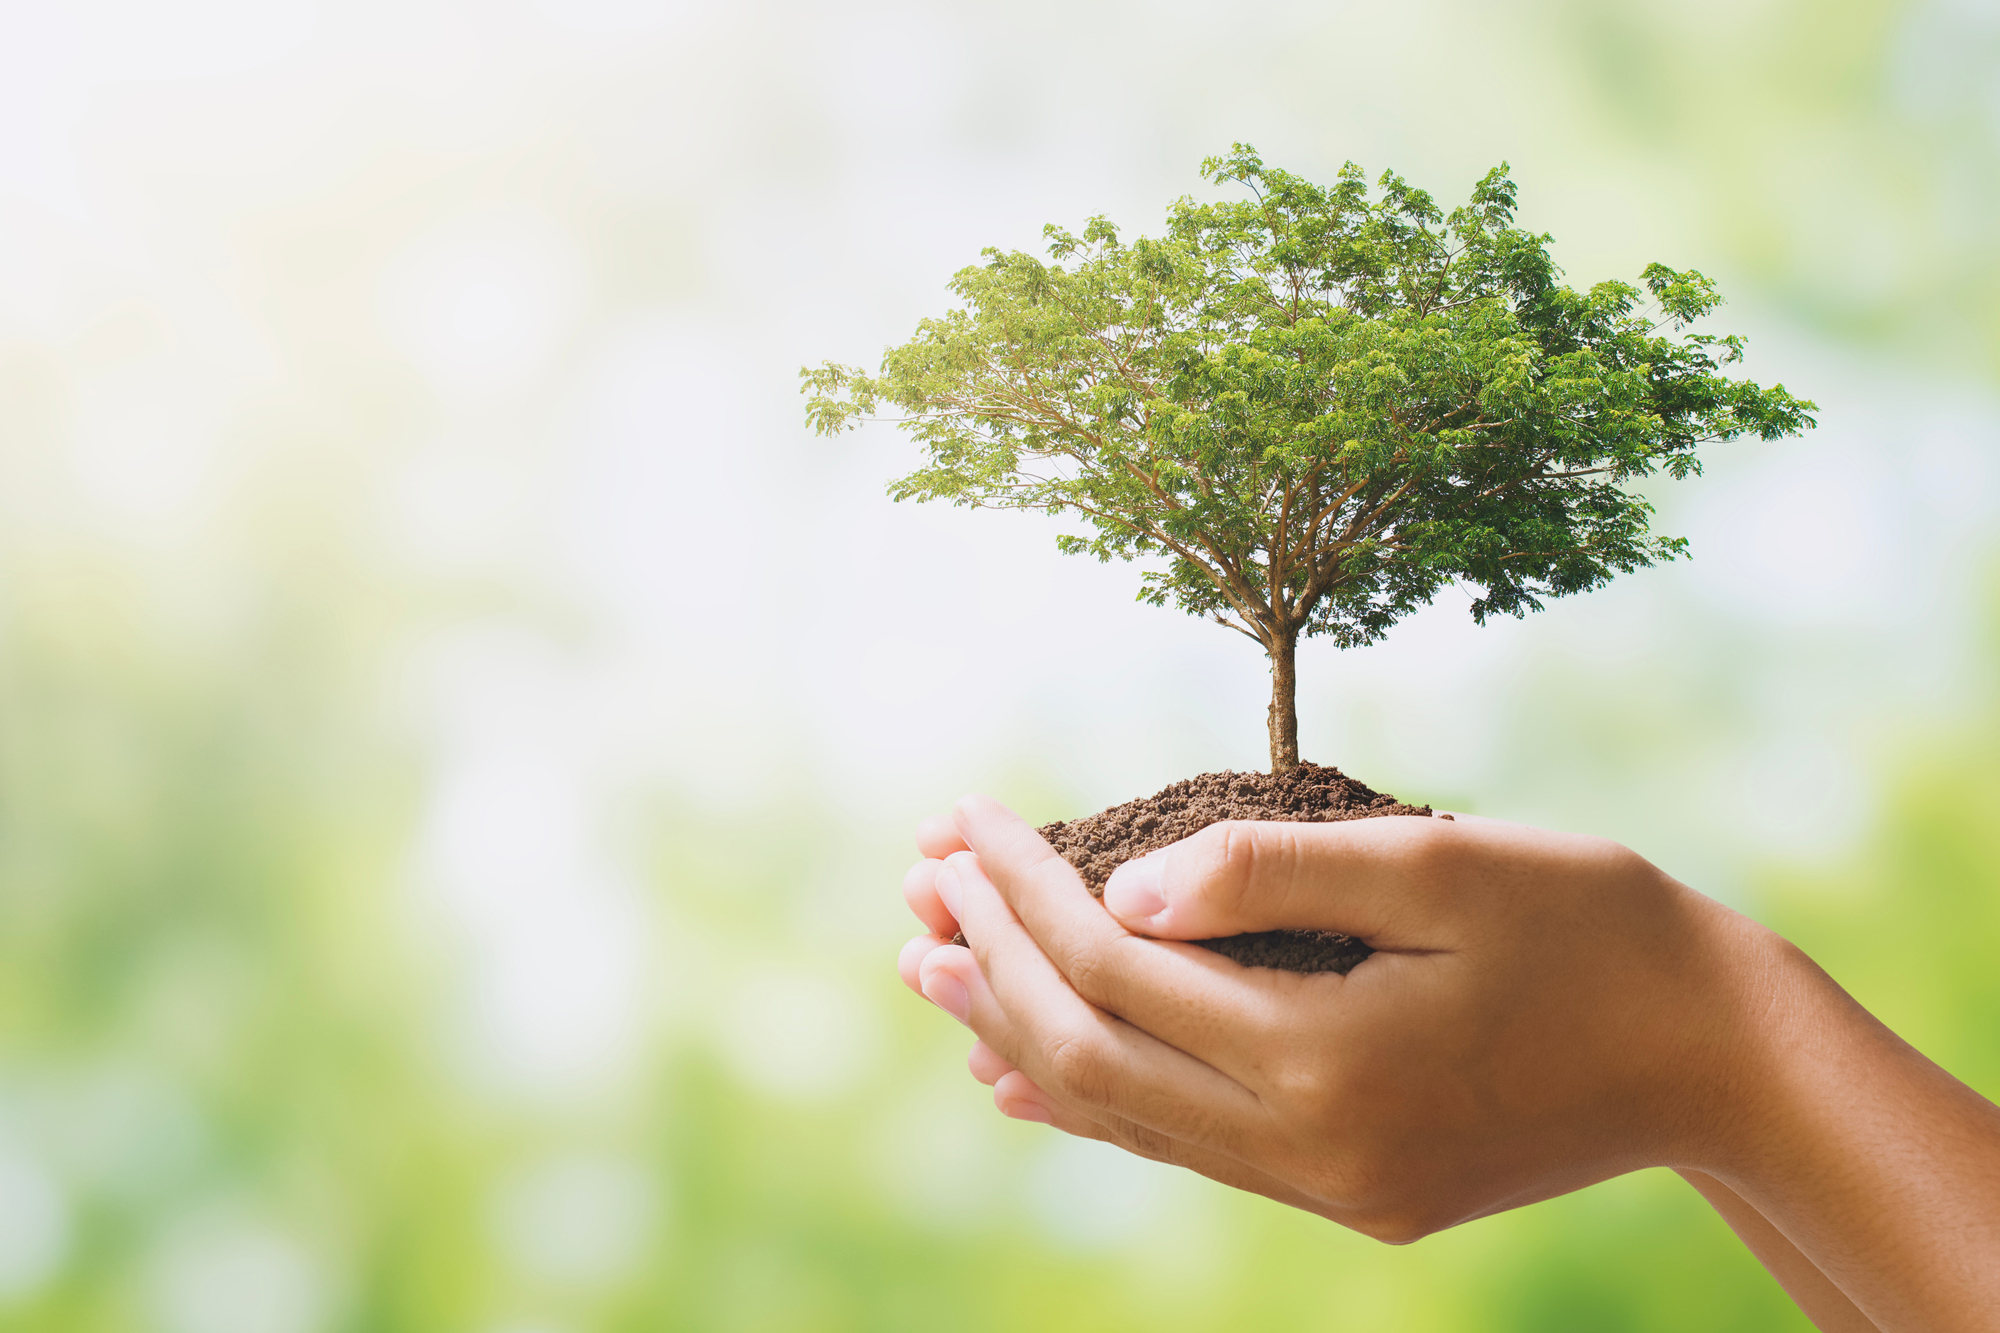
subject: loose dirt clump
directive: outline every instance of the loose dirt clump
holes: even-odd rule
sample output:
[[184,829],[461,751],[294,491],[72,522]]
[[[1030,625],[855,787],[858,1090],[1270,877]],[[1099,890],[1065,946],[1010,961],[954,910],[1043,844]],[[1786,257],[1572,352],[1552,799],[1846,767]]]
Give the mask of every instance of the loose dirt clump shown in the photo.
[[[1131,801],[1081,819],[1051,823],[1038,831],[1076,868],[1094,896],[1099,896],[1116,866],[1178,841],[1211,824],[1227,820],[1332,822],[1388,816],[1432,816],[1431,807],[1407,805],[1331,768],[1303,762],[1283,775],[1229,772],[1208,773],[1172,784],[1152,796]],[[1280,931],[1245,934],[1196,942],[1245,966],[1263,966],[1303,973],[1348,972],[1374,950],[1355,938],[1332,931]]]

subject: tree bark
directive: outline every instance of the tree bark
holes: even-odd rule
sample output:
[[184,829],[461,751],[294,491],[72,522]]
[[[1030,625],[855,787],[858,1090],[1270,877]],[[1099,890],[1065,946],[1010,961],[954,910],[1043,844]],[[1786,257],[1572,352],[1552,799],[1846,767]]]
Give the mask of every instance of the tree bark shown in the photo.
[[1275,776],[1289,771],[1299,763],[1297,728],[1295,663],[1297,631],[1273,635],[1274,641],[1269,650],[1272,678],[1272,697],[1268,712],[1268,725],[1271,774]]

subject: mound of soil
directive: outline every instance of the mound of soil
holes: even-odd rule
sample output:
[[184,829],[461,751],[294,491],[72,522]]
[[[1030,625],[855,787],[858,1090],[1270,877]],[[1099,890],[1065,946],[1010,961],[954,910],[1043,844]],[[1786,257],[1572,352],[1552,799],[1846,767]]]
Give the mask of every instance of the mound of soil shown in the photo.
[[[1330,822],[1387,816],[1431,816],[1431,807],[1407,805],[1331,768],[1303,762],[1286,774],[1221,772],[1205,774],[1170,785],[1154,795],[1118,805],[1084,818],[1045,825],[1038,832],[1077,869],[1093,895],[1099,897],[1116,866],[1178,841],[1211,824],[1227,820]],[[1348,972],[1374,950],[1354,937],[1328,931],[1270,931],[1196,942],[1245,966],[1263,966],[1303,973]]]

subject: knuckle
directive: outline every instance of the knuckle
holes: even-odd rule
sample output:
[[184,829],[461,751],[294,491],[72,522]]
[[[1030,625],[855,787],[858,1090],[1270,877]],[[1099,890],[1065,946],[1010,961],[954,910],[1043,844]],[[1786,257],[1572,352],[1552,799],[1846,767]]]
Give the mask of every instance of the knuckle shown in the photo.
[[1093,1039],[1088,1034],[1070,1031],[1056,1034],[1046,1046],[1046,1059],[1054,1081],[1063,1092],[1086,1103],[1100,1104],[1105,1086],[1105,1063]]
[[1339,1095],[1350,1060],[1329,1048],[1323,1035],[1301,1024],[1286,1022],[1282,1016],[1269,1020],[1263,1030],[1243,1046],[1256,1087],[1271,1102],[1273,1114],[1285,1118],[1297,1117],[1306,1123],[1326,1129],[1339,1122],[1346,1104]]
[[1273,857],[1264,831],[1255,823],[1231,820],[1218,825],[1219,896],[1222,900],[1218,905],[1233,914],[1240,912],[1251,900],[1255,886],[1271,873]]
[[1092,935],[1065,952],[1062,963],[1065,976],[1073,990],[1085,1000],[1099,1008],[1117,1012],[1122,1002],[1128,999],[1134,990],[1135,974],[1144,968],[1135,952],[1146,947],[1134,937],[1121,933]]
[[1404,838],[1403,854],[1414,868],[1423,872],[1449,874],[1462,862],[1464,849],[1462,840],[1454,836],[1452,831],[1442,827],[1436,821],[1412,819],[1398,822],[1404,826],[1400,831]]
[[1113,969],[1100,946],[1088,945],[1078,949],[1064,960],[1065,975],[1072,989],[1086,1000],[1098,1002],[1105,996],[1104,988]]
[[1281,1102],[1307,1110],[1309,1114],[1343,1103],[1341,1079],[1316,1061],[1298,1059],[1294,1053],[1285,1052],[1258,1070],[1268,1086],[1270,1094]]
[[1394,860],[1406,885],[1421,892],[1448,894],[1473,868],[1471,855],[1463,839],[1454,837],[1448,829],[1433,827],[1433,821],[1410,819],[1395,822],[1413,826],[1398,831],[1401,836],[1393,851]]

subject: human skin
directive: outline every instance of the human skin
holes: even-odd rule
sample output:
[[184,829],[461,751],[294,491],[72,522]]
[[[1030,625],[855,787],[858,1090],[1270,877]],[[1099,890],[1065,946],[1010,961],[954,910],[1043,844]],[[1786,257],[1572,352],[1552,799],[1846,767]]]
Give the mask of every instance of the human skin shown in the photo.
[[[978,1034],[970,1065],[1003,1112],[1173,1162],[1397,1244],[1646,1166],[1672,1166],[1699,1187],[1822,1329],[1990,1329],[2000,1302],[2000,1112],[1878,1023],[1794,946],[1607,841],[1473,818],[1219,824],[1115,873],[1100,904],[1032,828],[992,800],[971,796],[923,829],[904,895],[930,932],[904,948],[903,977]],[[1346,976],[1251,969],[1182,941],[1273,928],[1342,930],[1378,950]],[[962,927],[971,949],[944,943]]]

